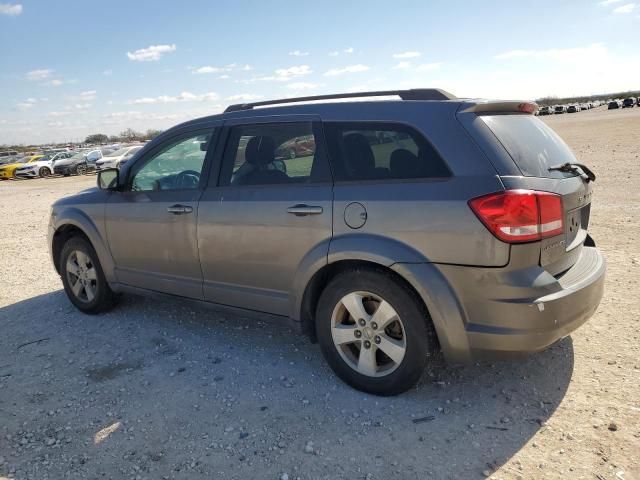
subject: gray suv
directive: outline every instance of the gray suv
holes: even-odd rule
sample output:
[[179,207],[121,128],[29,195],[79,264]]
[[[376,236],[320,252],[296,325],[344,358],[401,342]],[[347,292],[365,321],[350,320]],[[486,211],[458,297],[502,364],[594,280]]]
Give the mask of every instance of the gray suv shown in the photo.
[[[57,201],[52,208],[49,237],[53,262],[71,302],[83,312],[94,314],[108,309],[119,292],[159,293],[290,318],[319,346],[335,373],[354,388],[380,395],[396,394],[414,386],[432,356],[441,351],[448,362],[463,363],[482,358],[542,350],[578,327],[594,313],[603,295],[606,263],[587,231],[595,175],[580,163],[557,134],[533,115],[538,106],[530,102],[461,100],[439,89],[423,89],[309,97],[231,106],[222,114],[194,120],[169,129],[144,147],[120,170],[99,171],[97,188]],[[372,96],[368,102],[307,102]],[[396,94],[398,101],[374,98]]]

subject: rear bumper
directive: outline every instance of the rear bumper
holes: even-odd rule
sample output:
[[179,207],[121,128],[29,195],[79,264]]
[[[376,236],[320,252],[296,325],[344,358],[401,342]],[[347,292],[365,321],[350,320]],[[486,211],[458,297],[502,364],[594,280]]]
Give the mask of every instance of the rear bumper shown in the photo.
[[594,314],[603,296],[606,267],[604,257],[596,247],[582,247],[579,259],[567,272],[557,278],[538,266],[521,269],[498,269],[455,266],[438,266],[450,283],[458,298],[459,304],[463,310],[464,328],[468,350],[466,359],[497,358],[536,352],[544,349],[575,330]]

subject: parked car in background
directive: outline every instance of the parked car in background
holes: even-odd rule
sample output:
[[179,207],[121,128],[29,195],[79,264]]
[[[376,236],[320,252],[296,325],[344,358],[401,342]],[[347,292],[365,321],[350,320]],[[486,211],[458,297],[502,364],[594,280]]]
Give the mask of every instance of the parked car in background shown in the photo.
[[14,178],[17,169],[22,166],[36,162],[45,156],[43,155],[34,155],[32,156],[27,156],[19,159],[13,163],[9,163],[0,165],[0,179],[7,179]]
[[621,102],[617,100],[612,100],[614,101],[609,102],[608,106],[608,110],[621,108],[622,107]]
[[4,151],[0,153],[0,165],[6,164],[13,163],[21,157],[18,151]]
[[567,112],[567,107],[564,105],[556,105],[554,109],[554,114],[563,114]]
[[101,170],[107,168],[119,168],[134,156],[133,155],[141,149],[144,145],[134,145],[121,148],[106,155],[99,160],[96,161],[95,166],[96,170]]
[[102,149],[89,149],[91,150],[81,151],[69,158],[56,161],[54,167],[54,174],[68,176],[74,174],[83,175],[88,171],[95,170],[96,161],[100,159],[104,156],[112,152],[112,150]]
[[572,104],[567,109],[567,113],[575,113],[579,111],[580,111],[580,109],[578,105]]
[[[98,171],[98,188],[62,198],[52,206],[49,227],[49,251],[70,302],[81,311],[92,315],[112,307],[116,292],[162,293],[290,318],[315,341],[335,373],[353,387],[373,394],[392,395],[411,389],[440,350],[451,363],[467,363],[482,358],[540,351],[571,333],[594,314],[604,292],[606,262],[588,232],[595,175],[578,161],[563,140],[533,113],[538,107],[532,102],[460,100],[442,90],[421,90],[344,94],[329,98],[400,96],[397,101],[302,103],[286,100],[236,105],[221,114],[186,122],[159,135],[122,168]],[[281,161],[275,152],[300,140],[314,153]]]
[[637,99],[634,97],[629,97],[624,99],[622,107],[625,108],[633,108],[637,102]]
[[47,177],[53,173],[53,166],[55,162],[63,159],[67,159],[73,156],[74,152],[64,151],[57,153],[50,153],[46,154],[41,158],[36,161],[25,164],[17,168],[15,173],[16,177],[28,178]]
[[553,114],[553,107],[549,106],[544,106],[540,108],[539,113],[540,116],[544,116]]

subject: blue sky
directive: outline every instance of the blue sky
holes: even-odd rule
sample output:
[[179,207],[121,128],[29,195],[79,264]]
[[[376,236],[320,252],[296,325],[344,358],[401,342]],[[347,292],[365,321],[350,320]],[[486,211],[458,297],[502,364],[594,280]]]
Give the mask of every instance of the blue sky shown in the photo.
[[587,94],[640,88],[640,0],[436,1],[415,0],[383,1],[247,1],[219,2],[199,0],[175,2],[139,1],[0,1],[0,144],[80,140],[90,133],[117,133],[128,127],[141,130],[168,127],[181,121],[221,111],[226,105],[246,100],[359,90],[437,86],[464,97],[534,98],[546,95]]

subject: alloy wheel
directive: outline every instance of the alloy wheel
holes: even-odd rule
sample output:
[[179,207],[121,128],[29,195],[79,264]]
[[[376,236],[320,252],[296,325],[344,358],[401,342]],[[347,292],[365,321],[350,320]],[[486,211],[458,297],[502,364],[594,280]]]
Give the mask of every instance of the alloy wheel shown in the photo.
[[342,359],[353,369],[363,375],[371,377],[380,377],[388,375],[397,369],[405,357],[407,345],[405,331],[402,321],[393,307],[381,297],[370,292],[359,291],[349,293],[342,298],[334,308],[331,320],[331,333],[334,344]]
[[97,273],[94,265],[89,256],[85,253],[79,250],[75,250],[67,257],[66,268],[66,273],[68,282],[72,292],[77,299],[85,303],[92,302],[97,293]]

